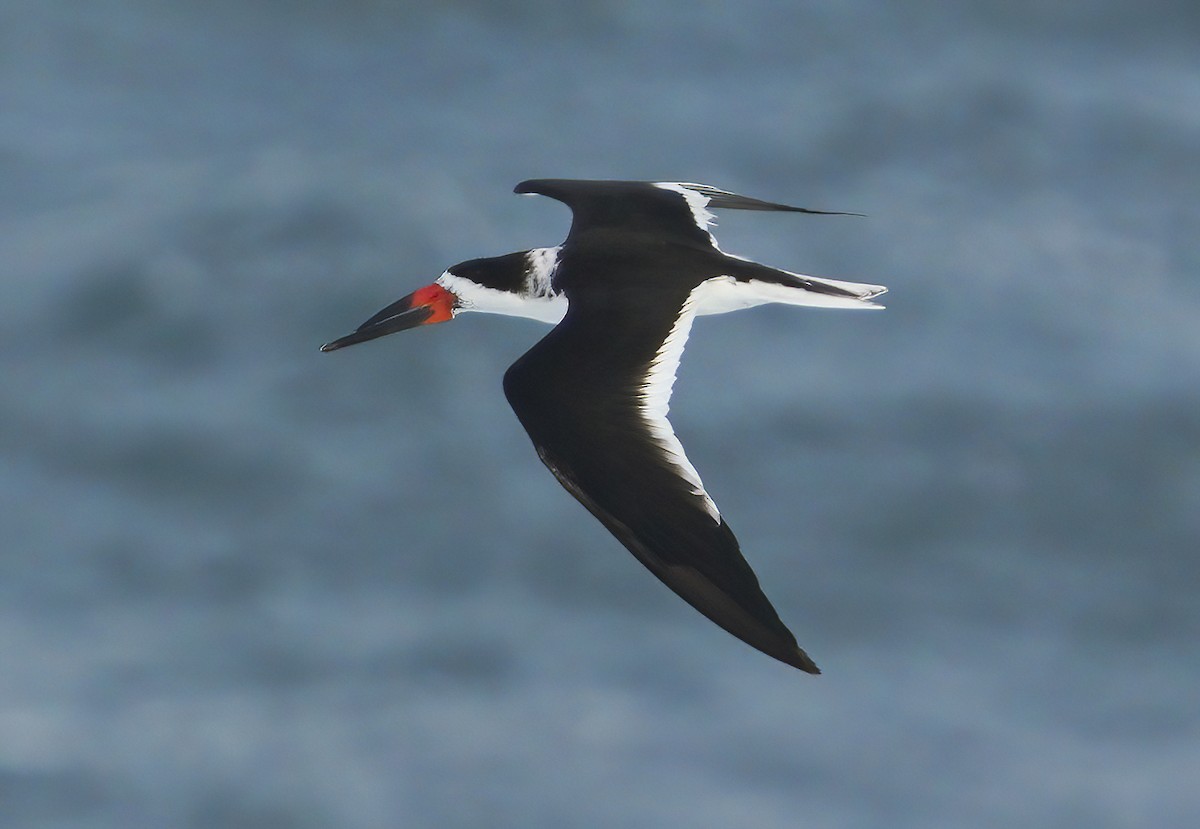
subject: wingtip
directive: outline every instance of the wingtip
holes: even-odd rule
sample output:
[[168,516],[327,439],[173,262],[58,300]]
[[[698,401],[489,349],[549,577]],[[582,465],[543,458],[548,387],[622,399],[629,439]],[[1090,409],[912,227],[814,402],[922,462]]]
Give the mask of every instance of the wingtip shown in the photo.
[[550,195],[546,191],[546,187],[552,187],[560,180],[556,179],[528,179],[520,182],[514,187],[513,192],[517,194],[527,194]]
[[812,659],[801,649],[797,647],[792,659],[786,660],[788,664],[812,675],[820,675],[822,672]]

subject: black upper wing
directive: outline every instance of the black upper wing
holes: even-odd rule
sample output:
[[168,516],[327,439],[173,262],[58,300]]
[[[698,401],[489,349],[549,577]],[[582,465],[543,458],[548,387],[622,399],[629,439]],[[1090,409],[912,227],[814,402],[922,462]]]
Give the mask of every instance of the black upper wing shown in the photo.
[[718,625],[764,653],[810,673],[820,672],[779,618],[742,555],[737,540],[705,492],[668,425],[664,407],[657,416],[647,404],[646,381],[652,374],[668,396],[679,353],[664,355],[669,364],[663,367],[662,343],[670,338],[680,352],[691,321],[688,286],[655,289],[653,301],[641,301],[618,285],[571,298],[566,319],[508,369],[504,379],[505,394],[542,459],[564,487],[590,511],[662,582]]
[[795,212],[831,215],[855,215],[808,209],[746,197],[707,185],[694,183],[603,180],[537,179],[522,182],[515,187],[516,193],[537,193],[560,201],[571,207],[573,218],[570,239],[585,232],[615,230],[651,235],[663,242],[688,242],[714,247],[708,228],[708,208]]

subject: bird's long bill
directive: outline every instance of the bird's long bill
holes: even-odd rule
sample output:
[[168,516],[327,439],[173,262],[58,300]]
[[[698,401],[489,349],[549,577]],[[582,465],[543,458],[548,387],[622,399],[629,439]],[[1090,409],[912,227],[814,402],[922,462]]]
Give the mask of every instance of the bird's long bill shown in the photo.
[[328,352],[422,325],[447,321],[453,317],[457,296],[435,283],[418,290],[385,307],[361,325],[352,333],[320,346],[322,352]]

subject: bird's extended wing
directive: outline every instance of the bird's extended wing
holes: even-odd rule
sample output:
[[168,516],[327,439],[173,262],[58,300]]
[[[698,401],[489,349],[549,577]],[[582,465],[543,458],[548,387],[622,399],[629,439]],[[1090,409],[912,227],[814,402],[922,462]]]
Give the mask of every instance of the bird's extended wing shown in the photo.
[[825,215],[860,215],[804,208],[756,199],[699,183],[604,180],[537,179],[520,182],[514,192],[541,194],[562,202],[571,208],[574,217],[571,235],[576,237],[583,233],[620,231],[652,234],[661,242],[681,242],[718,247],[708,229],[713,222],[713,215],[708,208],[766,211],[781,211]]
[[810,673],[820,673],[766,598],[736,539],[707,493],[667,420],[668,403],[679,360],[694,316],[693,293],[681,292],[668,302],[633,303],[616,296],[572,298],[565,320],[507,370],[504,380],[505,394],[543,461],[565,488],[602,522],[654,575],[704,615],[735,636],[772,657]]

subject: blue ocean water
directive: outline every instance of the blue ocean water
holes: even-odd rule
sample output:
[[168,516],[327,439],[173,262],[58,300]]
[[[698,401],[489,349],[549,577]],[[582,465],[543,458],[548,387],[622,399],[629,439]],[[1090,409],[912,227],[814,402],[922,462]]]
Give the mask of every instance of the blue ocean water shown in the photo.
[[[1187,827],[1200,818],[1200,562],[1200,101],[1199,14],[1191,3],[634,3],[281,3],[15,2],[0,6],[0,328],[5,380],[0,387],[0,825],[19,827],[795,827]],[[544,332],[535,322],[476,316],[325,356],[316,348],[459,260],[558,242],[569,223],[561,204],[509,194],[516,181],[540,176],[683,179],[868,218],[725,214],[717,231],[724,249],[796,271],[889,285],[883,314],[768,307],[697,322],[676,389],[671,419],[781,614],[826,673],[815,679],[773,662],[719,631],[659,585],[547,475],[501,395],[501,372]]]

